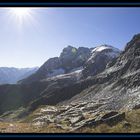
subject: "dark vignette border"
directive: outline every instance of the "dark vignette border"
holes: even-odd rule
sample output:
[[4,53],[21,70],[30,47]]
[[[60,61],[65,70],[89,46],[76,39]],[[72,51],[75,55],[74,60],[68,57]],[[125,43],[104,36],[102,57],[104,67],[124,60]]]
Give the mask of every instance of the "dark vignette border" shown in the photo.
[[[68,8],[75,7],[81,8],[79,7],[115,7],[113,8],[122,7],[122,8],[129,7],[140,7],[140,2],[138,2],[135,0],[132,1],[134,2],[115,1],[117,0],[109,1],[99,0],[95,0],[92,2],[91,2],[88,0],[85,1],[87,2],[82,2],[82,0],[81,1],[81,2],[75,0],[67,1],[58,1],[60,2],[53,0],[47,0],[47,2],[43,2],[40,0],[39,2],[33,1],[15,2],[17,1],[9,2],[7,0],[7,2],[3,0],[4,1],[0,1],[0,8],[5,7],[44,7],[51,8],[55,7],[59,8],[66,7]],[[104,133],[97,133],[91,134],[93,133],[45,133],[47,134],[41,133],[37,133],[39,134],[33,133],[1,133],[0,136],[0,138],[140,138],[140,133],[108,133],[110,134]]]
[[132,1],[134,2],[127,1],[129,2],[122,1],[124,0],[120,1],[112,0],[112,2],[110,1],[106,1],[105,3],[105,0],[93,0],[93,2],[89,1],[91,0],[86,0],[86,2],[81,0],[74,0],[76,1],[72,0],[71,1],[69,0],[55,0],[57,1],[53,0],[47,0],[43,2],[43,0],[41,2],[41,0],[37,2],[35,1],[27,1],[21,2],[23,1],[17,2],[9,2],[5,0],[6,1],[2,0],[4,1],[1,0],[0,3],[0,7],[20,7],[18,6],[23,7],[59,7],[57,8],[62,7],[138,7],[140,6],[140,2],[138,2],[135,0]]

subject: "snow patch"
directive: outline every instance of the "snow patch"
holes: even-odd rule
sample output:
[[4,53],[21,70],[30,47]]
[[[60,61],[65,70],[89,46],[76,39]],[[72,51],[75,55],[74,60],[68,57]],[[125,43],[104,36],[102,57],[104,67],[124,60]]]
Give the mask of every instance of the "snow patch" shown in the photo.
[[69,73],[63,73],[61,74],[48,77],[48,79],[52,79],[59,78],[57,79],[64,78],[73,78],[79,80],[81,77],[82,72],[83,68],[84,67],[80,67],[72,69]]
[[51,70],[53,71],[47,74],[48,77],[52,77],[58,75],[66,73],[65,72],[65,70],[61,68],[57,69]]
[[101,46],[94,48],[92,51],[92,53],[96,52],[100,52],[106,49],[109,49],[111,47],[102,46]]
[[99,46],[95,48],[91,51],[92,53],[96,52],[100,52],[106,49],[111,49],[115,52],[120,52],[119,49],[113,47],[108,45],[103,45]]
[[113,51],[109,52],[104,52],[104,54],[112,58],[113,58],[117,57],[120,53],[119,49],[115,48],[111,46],[105,45],[101,45],[103,46],[99,46],[95,48],[91,51],[91,55],[87,61],[89,61],[93,59],[96,55],[104,50],[108,50],[109,49]]
[[81,67],[75,68],[70,71],[70,73],[74,72],[78,73],[82,71],[83,69],[82,65]]

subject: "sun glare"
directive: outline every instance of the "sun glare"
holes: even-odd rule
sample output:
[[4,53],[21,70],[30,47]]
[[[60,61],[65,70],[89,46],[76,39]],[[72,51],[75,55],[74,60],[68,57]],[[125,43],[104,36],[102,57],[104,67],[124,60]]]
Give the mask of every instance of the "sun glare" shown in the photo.
[[13,13],[14,14],[19,17],[21,17],[25,16],[29,14],[30,10],[29,8],[15,8],[11,9]]
[[13,17],[14,18],[20,22],[24,22],[22,21],[25,20],[29,18],[30,15],[31,17],[31,9],[29,8],[24,8],[20,7],[22,8],[10,8],[10,13]]

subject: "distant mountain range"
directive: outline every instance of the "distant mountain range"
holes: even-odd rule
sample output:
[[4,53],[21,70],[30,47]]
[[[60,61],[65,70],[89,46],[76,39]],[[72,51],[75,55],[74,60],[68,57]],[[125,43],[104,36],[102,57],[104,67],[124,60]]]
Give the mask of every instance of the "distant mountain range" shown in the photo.
[[18,69],[20,68],[8,67],[0,67],[0,84],[16,84],[17,82],[18,81],[22,79],[26,78],[37,71],[38,69],[38,67],[30,68],[22,68]]

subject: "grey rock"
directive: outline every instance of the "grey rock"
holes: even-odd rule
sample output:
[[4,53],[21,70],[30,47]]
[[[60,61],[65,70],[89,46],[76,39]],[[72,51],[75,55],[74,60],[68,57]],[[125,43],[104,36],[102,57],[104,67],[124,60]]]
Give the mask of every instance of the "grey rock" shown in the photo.
[[115,112],[111,112],[107,114],[106,114],[101,118],[102,122],[107,124],[111,126],[115,125],[120,122],[124,120],[125,120],[125,113],[124,112],[122,113]]
[[136,109],[134,110],[139,109],[140,109],[140,104],[138,104],[134,106],[133,109]]

